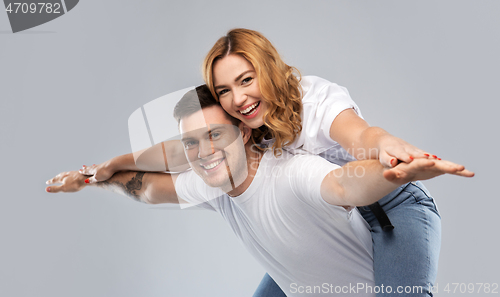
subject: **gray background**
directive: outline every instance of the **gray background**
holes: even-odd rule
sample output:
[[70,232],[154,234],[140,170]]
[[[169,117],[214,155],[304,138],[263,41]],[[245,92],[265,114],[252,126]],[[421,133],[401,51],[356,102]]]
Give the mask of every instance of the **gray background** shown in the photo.
[[[498,200],[498,123],[493,120],[499,109],[498,83],[500,76],[500,1],[494,1],[213,1],[106,1],[84,0],[70,12],[52,22],[12,35],[6,12],[0,12],[0,94],[1,172],[2,188],[0,214],[0,296],[250,296],[264,273],[243,248],[219,216],[210,212],[154,209],[121,196],[93,188],[74,194],[51,195],[44,192],[45,181],[60,172],[103,161],[113,156],[131,152],[126,122],[130,114],[145,103],[171,92],[201,83],[201,61],[213,43],[231,27],[246,27],[260,31],[272,41],[289,64],[298,67],[304,75],[314,74],[347,87],[368,121],[436,155],[465,165],[478,174],[472,179],[445,176],[425,183],[437,200],[443,219],[443,237],[437,285],[441,296],[447,283],[500,283],[498,220],[495,216],[500,204]],[[464,294],[471,296],[489,296],[493,294]]]

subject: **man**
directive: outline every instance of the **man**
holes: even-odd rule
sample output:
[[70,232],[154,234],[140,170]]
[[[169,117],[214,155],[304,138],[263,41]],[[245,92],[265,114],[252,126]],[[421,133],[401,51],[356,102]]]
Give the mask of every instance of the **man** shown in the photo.
[[[371,238],[368,226],[354,206],[370,205],[401,185],[414,180],[427,179],[446,173],[467,176],[474,175],[462,166],[440,160],[417,159],[409,164],[403,163],[389,170],[383,168],[378,160],[354,161],[342,167],[332,164],[317,156],[302,155],[292,156],[285,152],[277,158],[271,150],[263,153],[251,143],[251,129],[227,115],[213,98],[206,87],[199,87],[196,94],[187,94],[176,106],[174,115],[178,121],[186,156],[193,171],[176,174],[133,172],[120,172],[107,181],[93,185],[121,190],[125,194],[145,203],[183,203],[198,204],[205,208],[219,212],[252,255],[260,262],[289,297],[306,293],[311,296],[329,294],[356,294],[360,296],[374,296],[374,283]],[[77,191],[86,186],[84,182],[85,177],[75,171],[60,174],[47,183],[63,182],[62,186],[49,187],[51,193]]]

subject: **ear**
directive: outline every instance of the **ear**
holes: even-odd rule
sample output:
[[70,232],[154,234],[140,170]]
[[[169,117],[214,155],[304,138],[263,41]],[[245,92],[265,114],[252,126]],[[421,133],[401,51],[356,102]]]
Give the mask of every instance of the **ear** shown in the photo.
[[251,138],[252,130],[251,128],[242,122],[240,122],[239,126],[238,126],[241,132],[244,145],[245,144],[247,144],[247,143],[250,139]]

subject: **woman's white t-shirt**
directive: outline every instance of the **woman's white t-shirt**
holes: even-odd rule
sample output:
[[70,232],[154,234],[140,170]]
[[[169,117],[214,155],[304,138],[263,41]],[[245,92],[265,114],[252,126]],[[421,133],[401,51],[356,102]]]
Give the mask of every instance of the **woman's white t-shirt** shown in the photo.
[[330,127],[336,117],[344,110],[351,108],[362,118],[360,109],[350,97],[347,89],[343,87],[316,76],[304,76],[301,81],[302,91],[303,91],[302,131],[297,139],[291,144],[283,148],[294,154],[312,154],[319,155],[332,163],[342,166],[348,162],[356,160],[352,155],[340,146],[341,145],[330,138]]

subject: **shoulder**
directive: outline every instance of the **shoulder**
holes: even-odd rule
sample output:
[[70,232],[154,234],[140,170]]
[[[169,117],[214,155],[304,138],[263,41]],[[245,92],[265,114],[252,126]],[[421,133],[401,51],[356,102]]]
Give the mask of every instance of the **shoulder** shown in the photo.
[[272,150],[268,149],[264,154],[260,162],[259,167],[259,168],[263,168],[264,171],[268,168],[280,167],[287,166],[288,163],[292,162],[295,157],[295,155],[287,151],[286,149],[282,151],[281,155],[275,156]]
[[175,189],[178,196],[182,199],[192,204],[196,204],[210,201],[214,199],[224,195],[224,192],[218,188],[209,187],[201,178],[192,171],[188,171],[179,174],[175,182]]
[[196,195],[196,192],[203,190],[202,185],[198,183],[198,176],[191,170],[189,171],[183,172],[177,175],[177,177],[174,183],[176,192],[182,199],[186,199],[186,196]]
[[317,76],[311,76],[313,75],[309,76],[303,76],[301,79],[300,83],[303,88],[319,87],[329,85],[327,84],[331,84],[331,82],[327,80]]
[[306,101],[312,100],[322,93],[326,94],[330,93],[349,94],[346,88],[322,78],[317,76],[304,76],[301,80],[301,84],[303,92],[303,102],[308,102]]
[[286,166],[298,167],[302,173],[305,173],[309,175],[317,172],[324,168],[332,170],[339,168],[340,166],[336,164],[332,163],[317,155],[318,154],[305,153],[303,154],[299,153],[297,154],[293,154],[287,161]]
[[[270,176],[278,176],[283,179],[284,178],[293,184],[299,182],[301,183],[312,178],[317,178],[321,175],[321,181],[325,174],[340,167],[339,165],[331,163],[316,154],[307,153],[306,151],[300,150],[296,153],[293,154],[284,150],[282,155],[277,157],[273,155],[268,155],[268,158],[275,159],[264,163]],[[280,181],[285,183],[285,180]]]
[[[295,155],[287,161],[284,175],[286,179],[281,182],[290,188],[294,196],[299,200],[309,205],[323,209],[325,206],[325,202],[321,194],[322,184],[326,177],[333,171],[339,168],[338,165],[331,163],[317,155],[307,154]],[[281,192],[285,192],[284,188]]]
[[190,181],[196,181],[199,177],[191,170],[189,170],[178,174],[175,182],[176,186],[182,186],[185,182]]

